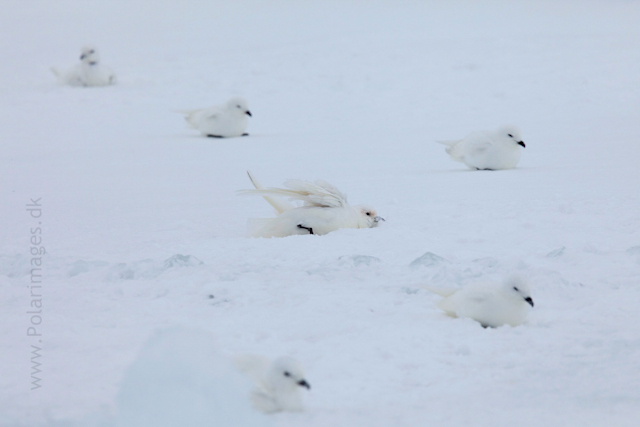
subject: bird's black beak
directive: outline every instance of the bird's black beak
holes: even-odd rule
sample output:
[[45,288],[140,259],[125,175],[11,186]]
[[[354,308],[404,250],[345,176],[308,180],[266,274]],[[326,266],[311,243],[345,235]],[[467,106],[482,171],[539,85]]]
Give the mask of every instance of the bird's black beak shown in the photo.
[[306,387],[308,389],[312,388],[310,386],[306,381],[307,380],[302,380],[297,383],[299,386]]
[[527,297],[526,299],[525,297],[525,301],[531,305],[531,307],[534,307],[534,303],[531,297]]
[[374,222],[386,221],[385,219],[379,216],[375,216],[377,217],[374,217]]
[[246,114],[251,117],[252,117],[252,115],[250,111],[246,111]]
[[518,144],[519,146],[520,144],[523,148],[526,147],[525,143],[523,141],[519,141]]
[[83,60],[87,57],[85,56],[87,55],[83,54],[80,56],[80,60]]

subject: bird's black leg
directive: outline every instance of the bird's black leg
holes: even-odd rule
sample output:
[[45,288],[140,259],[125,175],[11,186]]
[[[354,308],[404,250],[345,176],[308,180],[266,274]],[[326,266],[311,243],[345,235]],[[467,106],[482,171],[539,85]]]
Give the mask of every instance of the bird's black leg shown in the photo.
[[218,135],[207,134],[207,137],[214,138],[223,138],[222,136]]
[[244,133],[240,136],[249,136],[249,134],[248,133]]
[[313,231],[314,230],[310,227],[306,227],[300,224],[298,224],[297,227],[301,229],[305,229],[309,231],[310,234],[314,234]]

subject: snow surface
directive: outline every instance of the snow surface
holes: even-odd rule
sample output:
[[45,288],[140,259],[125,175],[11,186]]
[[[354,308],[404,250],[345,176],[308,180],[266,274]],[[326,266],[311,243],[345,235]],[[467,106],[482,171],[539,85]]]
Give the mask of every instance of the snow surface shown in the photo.
[[[435,2],[415,1],[232,2],[4,0],[0,17],[0,204],[4,221],[0,231],[0,355],[0,425],[95,425],[117,418],[117,398],[125,374],[144,344],[159,328],[178,327],[208,331],[225,352],[289,355],[301,361],[313,389],[305,395],[306,413],[270,415],[277,426],[636,426],[640,417],[640,194],[638,101],[640,97],[640,3],[628,1]],[[250,169],[266,186],[279,186],[286,178],[327,180],[349,195],[350,204],[372,204],[387,221],[380,228],[276,239],[245,239],[246,218],[272,216],[271,208],[260,198],[237,197],[235,190],[251,188],[245,170]],[[420,285],[462,286],[475,280],[494,280],[515,272],[530,279],[535,306],[524,326],[485,329],[470,319],[449,319],[434,305],[438,299]],[[521,127],[527,147],[516,170],[475,173],[450,160],[436,140],[453,139],[477,129],[492,129],[508,122]],[[198,136],[175,110],[219,103],[234,95],[244,95],[253,106],[248,138],[213,140]],[[92,42],[120,78],[117,85],[100,89],[58,86],[48,67],[73,63],[80,47]],[[31,238],[48,253],[43,258],[41,337],[30,337],[30,262]],[[41,345],[40,388],[32,390],[32,347]],[[32,218],[24,205],[41,197],[42,217]]]
[[252,386],[251,382],[234,369],[231,359],[225,357],[215,346],[215,338],[209,334],[182,328],[173,328],[158,332],[148,341],[134,363],[125,373],[118,399],[116,427],[173,427],[178,426],[207,427],[214,425],[244,427],[261,427],[273,425],[268,418],[252,410],[248,399]]

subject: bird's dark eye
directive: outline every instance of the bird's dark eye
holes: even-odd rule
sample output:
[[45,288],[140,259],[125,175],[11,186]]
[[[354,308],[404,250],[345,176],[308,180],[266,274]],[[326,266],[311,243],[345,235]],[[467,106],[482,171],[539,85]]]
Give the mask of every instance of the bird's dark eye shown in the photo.
[[289,377],[292,375],[287,371],[285,371],[284,374],[284,376]]
[[508,136],[513,138],[513,135],[512,134],[508,134]]
[[88,53],[92,54],[96,51],[92,50],[89,50],[91,51]]
[[514,287],[512,288],[516,291],[518,291],[520,290],[516,287]]
[[369,216],[372,214],[370,212],[366,212],[366,215]]

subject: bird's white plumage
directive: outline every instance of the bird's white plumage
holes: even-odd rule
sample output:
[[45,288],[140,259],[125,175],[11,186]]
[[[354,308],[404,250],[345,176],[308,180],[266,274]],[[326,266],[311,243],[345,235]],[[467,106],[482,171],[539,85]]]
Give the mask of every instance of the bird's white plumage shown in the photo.
[[113,71],[108,67],[101,64],[98,52],[96,48],[92,46],[86,46],[81,49],[80,63],[70,69],[62,71],[54,67],[51,68],[52,72],[56,75],[60,83],[75,86],[102,86],[111,85],[116,83],[116,77]]
[[533,302],[528,284],[521,277],[509,277],[500,284],[494,284],[476,283],[459,290],[424,287],[430,291],[444,297],[437,305],[447,314],[454,317],[474,319],[486,327],[498,327],[504,325],[516,326],[522,324],[525,320]]
[[224,105],[201,109],[182,111],[185,115],[185,119],[191,127],[200,131],[203,135],[213,137],[236,137],[245,135],[245,131],[248,125],[248,118],[251,114],[248,103],[244,98],[238,97],[233,97],[227,101]]
[[[296,206],[292,204],[285,201],[278,197],[272,197],[267,195],[263,195],[263,197],[267,202],[273,206],[277,214],[281,214],[285,211],[295,208]],[[256,190],[265,190],[265,187],[261,185],[255,177],[248,171],[247,172],[249,177]]]
[[257,355],[239,355],[234,358],[236,368],[251,378],[255,385],[251,395],[251,400],[254,408],[266,413],[285,411],[298,412],[303,410],[302,397],[300,389],[304,387],[310,390],[310,386],[306,381],[303,369],[295,359],[288,357],[281,357],[272,361],[265,357]]
[[[249,173],[250,178],[256,188],[252,190],[244,190],[240,193],[262,195],[275,208],[279,215],[275,218],[265,219],[249,219],[248,234],[252,237],[284,237],[292,235],[299,235],[312,234],[323,235],[342,228],[374,228],[382,218],[378,217],[376,211],[370,207],[364,205],[352,206],[348,204],[346,196],[335,187],[324,181],[320,180],[313,182],[297,180],[289,180],[285,182],[286,189],[282,188],[265,188],[258,184],[254,177]],[[279,200],[280,196],[304,202],[304,206],[296,207]]]
[[477,170],[498,170],[515,168],[520,160],[521,152],[524,147],[520,130],[513,126],[505,126],[495,131],[479,131],[471,133],[461,140],[451,141],[437,141],[447,146],[446,151],[452,159],[466,164],[470,169]]
[[266,188],[259,190],[247,190],[247,192],[254,192],[260,194],[269,194],[275,196],[282,196],[303,201],[306,206],[333,208],[338,208],[348,206],[347,197],[334,186],[322,180],[317,180],[313,182],[289,179],[283,184],[289,189],[273,188]]

